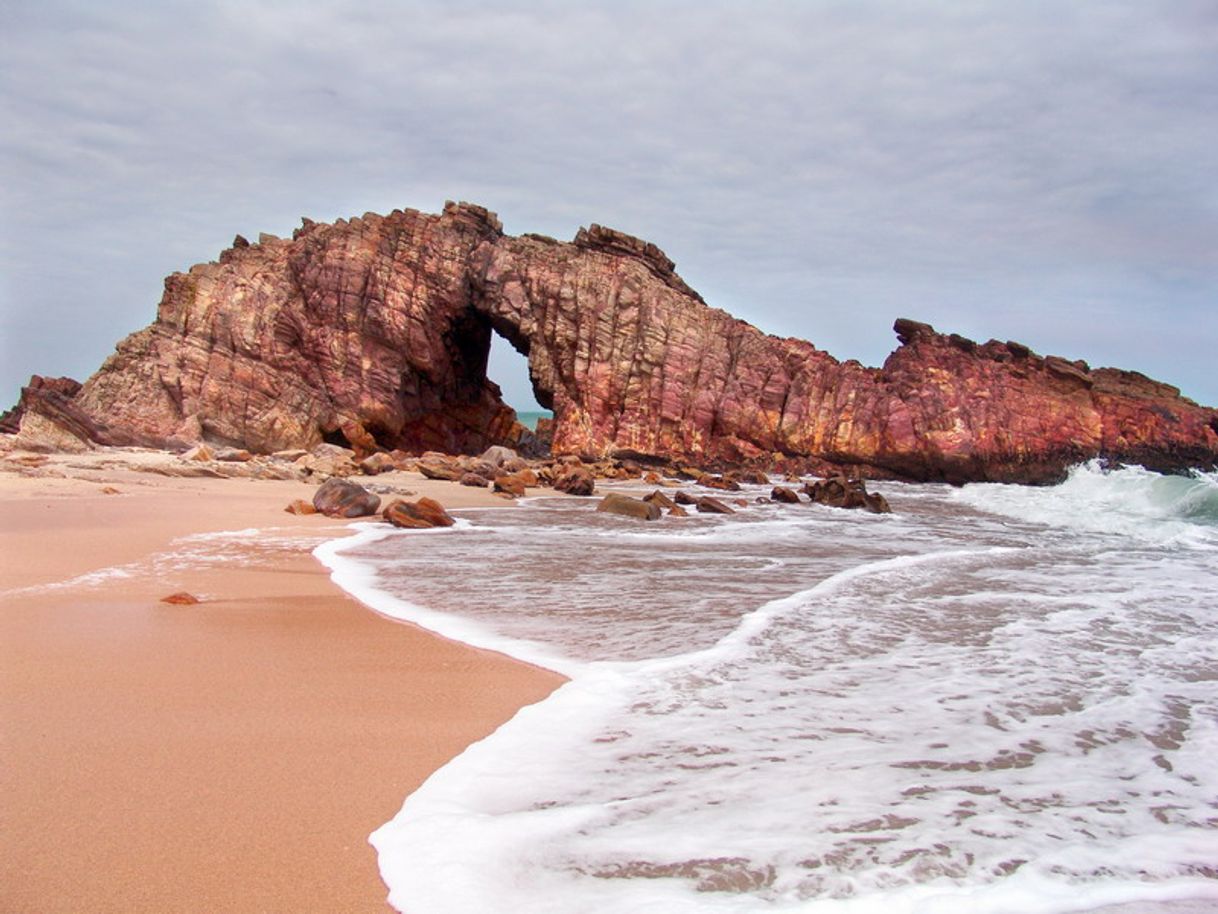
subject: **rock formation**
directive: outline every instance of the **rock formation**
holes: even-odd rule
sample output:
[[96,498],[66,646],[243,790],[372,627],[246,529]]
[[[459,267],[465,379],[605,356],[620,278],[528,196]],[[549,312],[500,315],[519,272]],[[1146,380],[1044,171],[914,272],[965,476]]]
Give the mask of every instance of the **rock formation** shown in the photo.
[[407,210],[320,225],[306,219],[290,240],[264,235],[254,245],[240,238],[215,261],[169,276],[155,322],[127,339],[78,393],[36,396],[34,414],[84,440],[169,446],[204,441],[262,452],[348,441],[362,457],[379,449],[476,453],[496,443],[527,450],[531,439],[485,374],[491,334],[496,330],[527,357],[536,396],[555,413],[551,442],[555,453],[660,457],[695,464],[742,463],[926,480],[1049,481],[1074,462],[1099,456],[1169,471],[1218,461],[1218,413],[1180,397],[1178,390],[1139,375],[1036,354],[1020,343],[973,342],[906,319],[895,324],[901,345],[879,369],[837,360],[804,341],[774,337],[705,304],[656,246],[594,224],[566,244],[539,235],[505,236],[495,215],[469,204],[448,204],[439,216]]

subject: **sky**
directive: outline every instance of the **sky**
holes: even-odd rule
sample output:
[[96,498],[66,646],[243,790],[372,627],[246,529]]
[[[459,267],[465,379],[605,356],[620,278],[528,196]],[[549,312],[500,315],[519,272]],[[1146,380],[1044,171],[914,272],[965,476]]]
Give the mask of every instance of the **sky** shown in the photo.
[[[303,215],[319,221],[409,207],[437,213],[448,199],[479,203],[498,213],[507,231],[572,238],[580,226],[599,222],[659,244],[703,298],[771,333],[807,339],[838,357],[879,366],[895,345],[892,320],[907,316],[976,339],[1021,340],[1038,352],[1142,371],[1211,406],[1218,400],[1218,0],[1006,0],[535,2],[84,2],[0,0],[0,410],[13,401],[30,374],[89,376],[123,336],[152,322],[165,275],[217,257],[236,235],[289,234]],[[490,373],[518,409],[533,406],[522,367],[495,347]]]

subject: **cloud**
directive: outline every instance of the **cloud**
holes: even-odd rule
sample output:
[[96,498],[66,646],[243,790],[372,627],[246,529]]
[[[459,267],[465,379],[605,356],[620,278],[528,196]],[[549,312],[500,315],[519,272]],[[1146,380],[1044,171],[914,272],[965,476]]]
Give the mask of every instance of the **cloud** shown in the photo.
[[1218,332],[1212,309],[1218,283],[1218,193],[1213,189],[1218,143],[1218,9],[1213,3],[1072,3],[681,2],[639,3],[9,4],[0,70],[7,129],[0,141],[0,388],[13,391],[29,372],[88,375],[120,336],[150,321],[164,274],[213,257],[237,233],[288,232],[302,214],[323,220],[402,206],[436,209],[448,198],[475,200],[499,212],[510,232],[539,231],[565,238],[592,220],[638,234],[661,245],[707,299],[773,332],[805,337],[840,356],[877,364],[892,347],[891,319],[909,315],[970,336],[1024,339],[1038,350],[1144,370],[1207,402],[1218,402],[1210,366]]

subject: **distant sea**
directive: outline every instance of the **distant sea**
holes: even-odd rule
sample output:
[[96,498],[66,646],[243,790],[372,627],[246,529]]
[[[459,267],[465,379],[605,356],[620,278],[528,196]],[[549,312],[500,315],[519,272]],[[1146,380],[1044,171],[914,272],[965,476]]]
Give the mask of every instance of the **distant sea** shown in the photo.
[[746,487],[738,513],[646,522],[593,512],[597,499],[534,498],[515,508],[466,511],[449,531],[387,532],[378,527],[319,550],[339,584],[379,611],[560,671],[572,680],[435,773],[373,837],[393,905],[412,914],[609,914],[711,912],[746,914],[1050,914],[1078,911],[1214,911],[1218,902],[1218,474],[1165,478],[1134,467],[1111,471],[1090,463],[1053,488],[877,484],[895,513],[879,516],[812,505],[757,504],[769,487]]
[[553,411],[544,410],[539,411],[517,411],[517,420],[531,430],[536,430],[538,420],[542,418],[553,418]]

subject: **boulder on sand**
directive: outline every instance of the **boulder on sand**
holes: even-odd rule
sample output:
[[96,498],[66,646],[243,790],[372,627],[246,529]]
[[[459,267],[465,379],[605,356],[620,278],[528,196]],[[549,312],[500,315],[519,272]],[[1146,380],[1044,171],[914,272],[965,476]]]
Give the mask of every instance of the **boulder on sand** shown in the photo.
[[566,469],[555,481],[552,486],[557,490],[571,495],[588,496],[593,494],[595,486],[594,478],[588,470],[580,465]]
[[445,510],[441,504],[433,499],[424,497],[415,502],[396,500],[388,505],[383,512],[384,518],[395,526],[405,528],[426,528],[451,526],[456,522]]
[[379,496],[368,491],[359,485],[338,477],[332,477],[321,485],[313,497],[313,506],[318,512],[328,516],[352,518],[373,515],[379,510],[381,501]]

